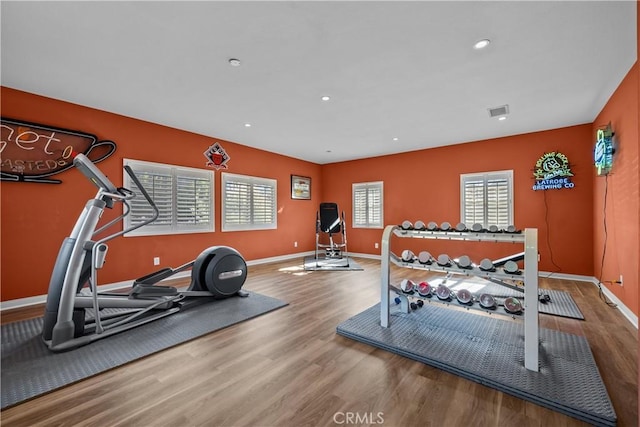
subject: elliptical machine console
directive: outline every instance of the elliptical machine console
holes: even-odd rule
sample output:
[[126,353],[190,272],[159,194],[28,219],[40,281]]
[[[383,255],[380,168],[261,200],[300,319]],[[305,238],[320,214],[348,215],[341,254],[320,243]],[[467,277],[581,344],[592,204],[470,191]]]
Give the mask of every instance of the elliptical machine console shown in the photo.
[[[97,195],[87,202],[70,235],[64,239],[58,254],[50,281],[45,309],[42,338],[51,351],[63,351],[72,349],[175,313],[189,306],[190,302],[227,298],[234,296],[245,297],[249,294],[241,289],[247,277],[247,266],[245,260],[235,249],[225,246],[215,246],[205,249],[192,261],[174,269],[165,268],[135,280],[129,293],[97,293],[97,271],[103,267],[108,249],[107,242],[157,220],[159,212],[154,202],[129,166],[124,166],[125,170],[155,212],[149,219],[96,241],[91,240],[94,236],[121,221],[130,213],[129,201],[138,196],[132,191],[123,187],[117,188],[84,154],[75,154],[73,163],[98,189]],[[185,291],[171,286],[155,285],[160,281],[191,267],[191,283]],[[112,208],[118,202],[123,203],[123,214],[97,229],[104,208]],[[89,308],[94,317],[88,317]]]

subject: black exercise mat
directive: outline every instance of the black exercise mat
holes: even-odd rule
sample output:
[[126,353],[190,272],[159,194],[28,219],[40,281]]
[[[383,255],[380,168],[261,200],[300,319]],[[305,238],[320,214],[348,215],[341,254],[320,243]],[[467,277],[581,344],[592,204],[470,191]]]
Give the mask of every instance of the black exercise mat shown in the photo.
[[[454,276],[446,280],[446,285],[454,291],[464,288],[468,289],[474,296],[478,297],[483,293],[488,293],[497,298],[515,297],[519,299],[523,300],[524,296],[524,288],[521,291],[502,286],[485,279],[474,277],[468,277]],[[567,292],[563,291],[539,288],[539,293],[549,295],[549,302],[539,302],[537,310],[541,313],[576,319],[584,320],[584,317],[571,295]],[[436,278],[428,282],[436,287],[443,282],[443,278]]]
[[68,352],[56,353],[50,352],[41,339],[42,318],[31,319],[1,326],[1,391],[2,409],[73,383],[148,355],[288,305],[283,301],[250,291],[247,298],[234,297],[198,305],[139,327],[114,335]]
[[351,258],[338,258],[334,259],[321,257],[317,261],[314,256],[310,256],[304,258],[304,270],[309,271],[362,271],[363,269],[358,263]]
[[523,323],[448,309],[429,304],[415,311],[403,313],[393,306],[389,328],[380,327],[380,305],[378,304],[340,324],[337,328],[338,334],[427,364],[595,425],[614,426],[616,422],[616,414],[586,339],[576,335],[540,328],[539,372],[528,371],[524,366],[524,327]]

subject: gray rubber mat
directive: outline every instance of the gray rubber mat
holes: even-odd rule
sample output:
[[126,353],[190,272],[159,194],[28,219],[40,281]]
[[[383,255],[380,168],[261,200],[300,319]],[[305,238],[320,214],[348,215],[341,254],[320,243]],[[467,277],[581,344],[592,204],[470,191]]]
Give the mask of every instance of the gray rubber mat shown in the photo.
[[235,297],[222,300],[216,300],[196,306],[141,326],[64,353],[51,353],[41,339],[42,318],[1,325],[1,393],[2,409],[140,358],[209,333],[286,306],[286,302],[250,291],[248,298]]
[[[481,278],[473,277],[457,277],[455,276],[446,280],[446,284],[453,290],[464,288],[468,289],[476,297],[483,293],[488,293],[499,299],[510,297],[515,297],[523,301],[524,295],[524,289],[519,291],[502,286]],[[571,295],[567,292],[563,291],[540,288],[538,293],[549,295],[549,302],[539,302],[538,309],[540,313],[576,319],[584,320],[584,317]],[[437,278],[429,281],[429,283],[435,286],[443,282],[442,278]]]
[[380,327],[380,308],[379,304],[347,320],[337,327],[338,334],[427,364],[595,425],[614,426],[616,422],[616,414],[586,339],[579,336],[540,328],[539,372],[528,371],[524,366],[524,330],[523,323],[446,309],[429,304],[420,309],[407,313],[399,312],[396,307],[391,308],[390,328]]
[[320,259],[316,260],[314,256],[305,257],[304,262],[304,269],[307,271],[362,271],[363,269],[358,263],[351,258],[331,259]]

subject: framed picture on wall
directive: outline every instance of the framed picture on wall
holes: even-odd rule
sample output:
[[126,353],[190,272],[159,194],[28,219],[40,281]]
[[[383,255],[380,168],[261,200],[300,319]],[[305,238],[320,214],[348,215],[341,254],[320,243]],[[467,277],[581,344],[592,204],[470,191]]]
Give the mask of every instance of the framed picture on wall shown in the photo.
[[291,199],[310,200],[311,198],[311,178],[302,176],[295,175],[291,175]]

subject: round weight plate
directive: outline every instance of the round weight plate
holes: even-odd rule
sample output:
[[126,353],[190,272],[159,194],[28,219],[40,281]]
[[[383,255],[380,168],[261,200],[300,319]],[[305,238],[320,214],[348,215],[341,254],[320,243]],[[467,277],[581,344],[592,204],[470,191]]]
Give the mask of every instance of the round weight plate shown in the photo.
[[465,224],[461,222],[456,225],[456,231],[462,232],[467,231],[467,228]]
[[499,231],[499,229],[497,225],[490,225],[488,229],[489,232],[494,233],[498,233]]
[[458,258],[458,262],[457,263],[460,268],[465,268],[465,269],[473,267],[472,266],[472,262],[469,256],[463,255]]
[[403,250],[403,251],[401,255],[403,261],[406,262],[413,262],[415,258],[415,254],[410,250],[406,249],[408,250]]
[[482,232],[484,229],[482,224],[476,223],[472,225],[471,230],[475,232]]
[[428,230],[432,231],[436,231],[438,228],[438,224],[432,221],[428,223],[427,228]]
[[510,233],[517,233],[518,231],[514,225],[508,225],[504,230],[505,232]]
[[443,266],[449,266],[451,265],[450,261],[450,257],[446,254],[441,254],[438,256],[437,263],[438,265]]
[[506,273],[511,274],[520,274],[520,271],[516,262],[510,260],[505,263],[503,269]]
[[456,297],[458,301],[462,304],[469,304],[472,300],[472,296],[470,292],[466,289],[462,289],[456,292]]
[[427,251],[421,251],[418,255],[418,259],[421,264],[431,264],[433,259],[432,255]]
[[447,231],[451,230],[451,225],[450,223],[445,221],[441,224],[440,229],[443,231]]
[[491,260],[487,258],[486,258],[482,260],[480,264],[480,269],[484,271],[494,271],[495,269]]
[[414,229],[419,230],[424,230],[426,227],[425,223],[423,221],[419,220],[415,222]]
[[411,222],[407,220],[406,220],[402,222],[401,227],[401,228],[405,230],[409,230],[413,229],[413,226]]
[[436,290],[436,293],[437,297],[441,300],[447,300],[449,299],[451,294],[451,290],[445,285],[439,285]]
[[489,294],[485,293],[480,296],[479,301],[480,304],[483,308],[488,309],[492,309],[496,307],[496,302],[493,296]]
[[414,282],[408,279],[403,279],[400,286],[402,291],[408,293],[413,292],[415,286]]
[[522,312],[522,305],[521,303],[517,298],[513,297],[509,297],[505,299],[504,303],[505,311],[512,314],[518,314]]
[[417,287],[418,294],[421,296],[425,297],[429,297],[431,294],[431,287],[429,283],[425,281],[424,281],[420,283],[419,283]]

